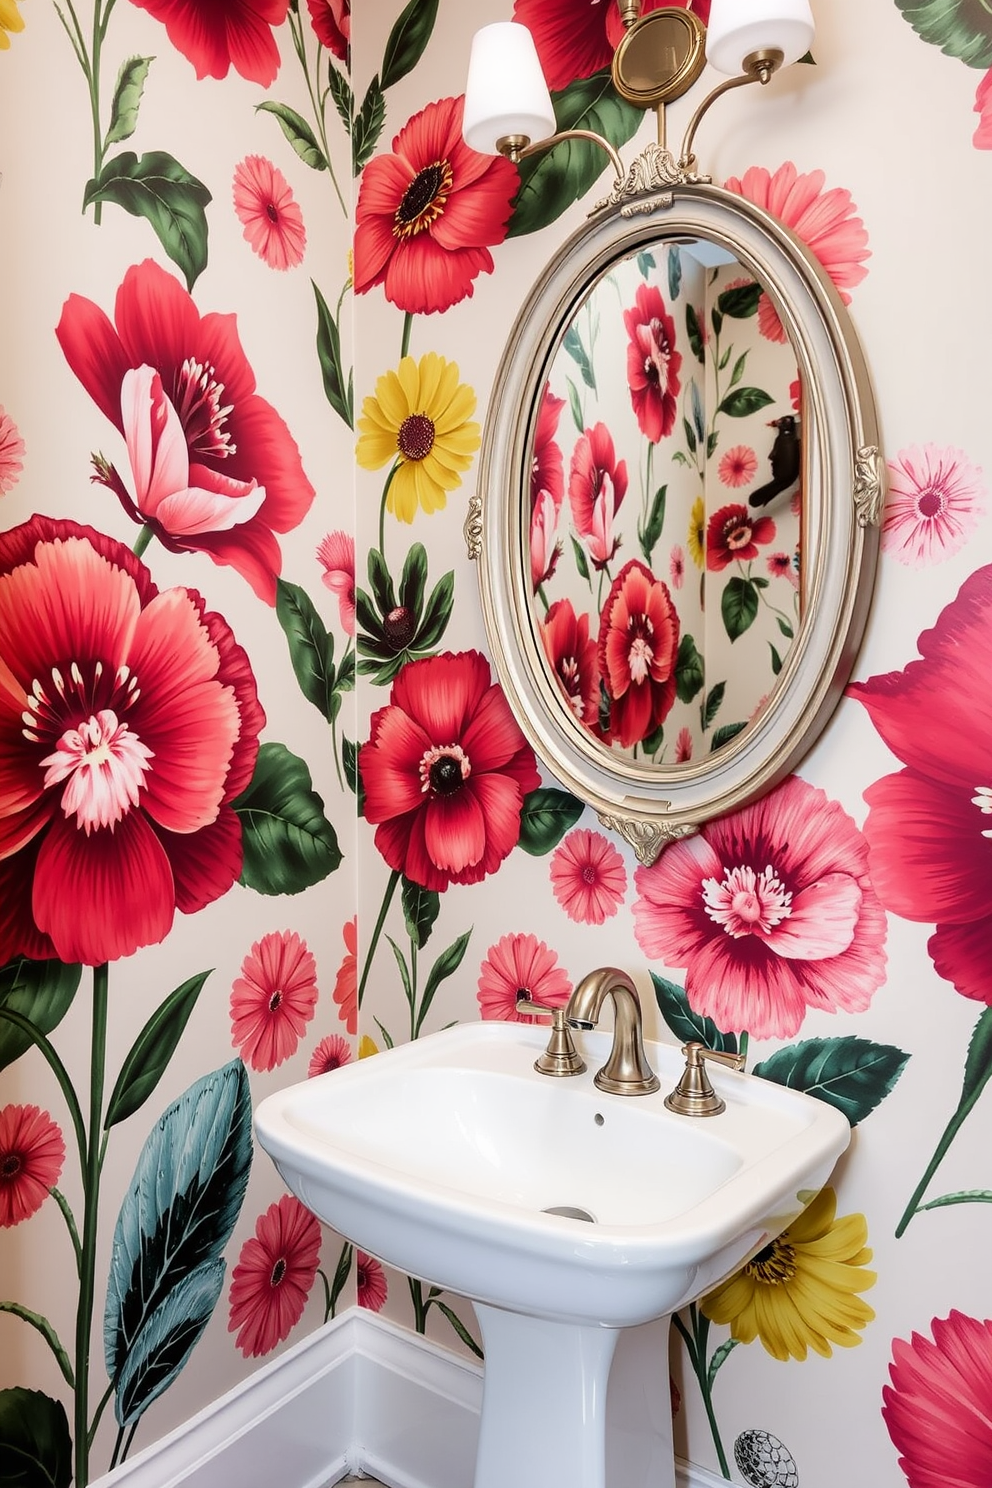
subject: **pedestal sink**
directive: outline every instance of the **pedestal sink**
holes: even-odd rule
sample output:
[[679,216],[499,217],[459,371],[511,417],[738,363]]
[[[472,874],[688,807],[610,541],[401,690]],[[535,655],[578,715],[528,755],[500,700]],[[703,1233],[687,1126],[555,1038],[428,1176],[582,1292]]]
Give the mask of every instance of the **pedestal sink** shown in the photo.
[[674,1115],[662,1103],[685,1067],[679,1048],[648,1042],[646,1053],[662,1080],[659,1093],[635,1098],[603,1094],[593,1086],[593,1072],[609,1053],[605,1034],[582,1036],[587,1073],[552,1080],[532,1069],[548,1030],[519,1023],[484,1022],[455,1027],[278,1092],[262,1102],[255,1115],[257,1137],[294,1193],[319,1217],[362,1249],[413,1276],[473,1300],[487,1355],[476,1488],[673,1488],[666,1324],[671,1314],[710,1290],[791,1224],[823,1184],[851,1135],[846,1118],[827,1104],[755,1077],[720,1069],[712,1074],[727,1109],[706,1119]]

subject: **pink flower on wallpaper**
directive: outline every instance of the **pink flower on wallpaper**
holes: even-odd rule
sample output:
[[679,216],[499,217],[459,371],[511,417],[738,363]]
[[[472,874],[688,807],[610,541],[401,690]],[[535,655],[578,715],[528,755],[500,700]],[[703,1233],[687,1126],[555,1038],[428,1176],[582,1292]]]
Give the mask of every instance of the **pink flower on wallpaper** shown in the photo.
[[381,283],[387,300],[408,314],[441,312],[472,295],[476,276],[495,267],[489,248],[504,240],[519,179],[515,166],[502,157],[478,154],[465,144],[461,135],[464,98],[446,98],[430,103],[410,119],[393,140],[392,153],[373,157],[363,170],[357,203],[354,245],[354,289],[360,295]]
[[685,991],[692,1009],[713,1019],[722,1031],[748,1032],[756,1038],[791,1038],[800,1028],[807,1011],[864,1012],[884,978],[886,919],[868,873],[868,845],[850,817],[821,791],[793,775],[760,802],[706,824],[696,837],[672,844],[652,867],[636,870],[635,935],[645,954],[686,970]]
[[562,551],[562,545],[558,535],[559,508],[549,490],[541,490],[532,504],[530,528],[530,550],[532,587],[535,592],[553,577]]
[[757,472],[758,462],[754,451],[750,446],[738,445],[726,451],[719,461],[717,474],[722,484],[732,488],[738,488],[750,484]]
[[347,63],[350,43],[351,0],[306,0],[313,30],[319,41],[338,59]]
[[242,873],[242,825],[231,804],[251,781],[264,719],[247,657],[220,616],[208,611],[195,591],[179,587],[159,592],[143,564],[123,545],[78,524],[36,517],[0,535],[0,752],[5,786],[0,801],[0,965],[19,955],[97,965],[161,941],[170,931],[176,910],[192,914],[227,892]]
[[669,558],[669,580],[671,588],[677,591],[682,589],[685,576],[685,552],[680,543],[672,546]]
[[[122,395],[128,371],[148,367],[158,373],[164,397],[178,415],[186,441],[191,472],[202,487],[210,476],[217,488],[243,493],[254,486],[265,492],[258,513],[227,531],[210,530],[182,536],[150,523],[162,543],[175,551],[204,551],[215,563],[232,565],[268,603],[273,604],[282,559],[275,533],[292,531],[307,514],[315,493],[302,468],[298,448],[281,416],[255,390],[255,378],[238,338],[234,315],[201,314],[180,282],[151,259],[128,269],[117,293],[113,323],[95,303],[74,293],[65,303],[56,334],[69,365],[99,408],[123,436],[126,432]],[[145,519],[116,483],[113,488],[135,522]],[[149,416],[163,418],[162,408]]]
[[565,400],[551,393],[549,385],[545,382],[535,433],[531,475],[531,499],[533,504],[540,492],[547,492],[552,498],[556,509],[561,507],[564,494],[564,471],[562,451],[557,441],[558,425]]
[[[863,263],[870,255],[868,236],[849,192],[841,187],[824,190],[825,176],[821,170],[799,175],[793,162],[786,162],[772,175],[765,168],[751,167],[740,179],[733,177],[725,181],[725,187],[778,217],[815,255],[837,288],[845,304],[850,301],[849,290],[857,286],[868,273]],[[767,339],[782,343],[787,339],[776,310],[765,293],[759,300],[759,330]]]
[[479,652],[444,653],[407,664],[393,681],[389,704],[372,715],[370,740],[359,751],[359,766],[365,790],[365,819],[376,826],[375,845],[389,866],[423,887],[443,892],[451,883],[476,883],[495,871],[518,841],[524,796],[541,783],[534,756],[511,713],[500,687],[492,682],[489,664]]
[[0,494],[6,494],[14,487],[22,471],[25,448],[24,442],[14,421],[0,405]]
[[346,1039],[340,1035],[335,1034],[326,1036],[319,1041],[311,1056],[308,1067],[308,1077],[311,1078],[340,1068],[352,1061],[353,1057],[352,1047]]
[[977,88],[974,110],[981,117],[973,138],[974,147],[981,149],[992,149],[992,69],[984,75]]
[[678,764],[690,761],[693,754],[693,737],[691,731],[686,727],[682,727],[677,734],[674,751],[674,762]]
[[[555,90],[564,89],[575,80],[588,77],[610,66],[615,48],[625,33],[617,6],[596,0],[515,0],[512,19],[528,27],[532,32],[549,88]],[[687,5],[674,0],[675,5],[695,12],[704,23],[708,21],[710,0],[693,0]],[[644,0],[641,13],[647,13],[673,0]]]
[[271,932],[255,942],[242,964],[241,974],[233,983],[230,1003],[233,1046],[238,1048],[245,1063],[257,1071],[270,1071],[294,1054],[307,1025],[314,1015],[318,993],[315,962],[305,943],[296,932]]
[[880,737],[906,768],[875,781],[863,794],[870,810],[865,824],[873,883],[886,908],[906,919],[936,925],[927,947],[937,972],[968,998],[992,1005],[988,968],[992,961],[992,915],[987,888],[992,872],[992,693],[988,685],[988,658],[992,651],[992,565],[973,572],[931,628],[918,637],[919,656],[900,670],[849,685],[848,694],[864,704]]
[[571,711],[578,720],[592,730],[598,730],[599,718],[600,679],[596,642],[589,634],[590,619],[587,614],[576,615],[571,600],[565,598],[552,603],[540,628],[541,638],[548,661]]
[[983,1488],[992,1480],[992,1427],[988,1403],[992,1395],[992,1321],[982,1321],[953,1310],[946,1319],[932,1319],[932,1339],[915,1331],[909,1341],[893,1339],[893,1363],[888,1367],[891,1383],[883,1387],[883,1416],[909,1488]]
[[672,432],[677,412],[682,356],[678,350],[674,320],[666,310],[661,294],[656,285],[641,284],[637,288],[634,307],[622,312],[628,337],[627,358],[627,379],[633,410],[642,434],[654,444]]
[[249,155],[235,167],[232,192],[235,211],[244,229],[243,236],[257,255],[271,268],[284,271],[301,263],[305,254],[306,234],[301,210],[284,175],[269,159],[258,155]]
[[361,1250],[355,1250],[356,1268],[357,1300],[358,1305],[374,1312],[380,1311],[387,1300],[388,1290],[384,1269],[378,1261]]
[[544,1015],[517,1012],[517,998],[525,995],[538,1004],[551,1007],[563,1006],[571,996],[572,985],[564,969],[558,965],[557,954],[532,934],[517,933],[506,935],[490,947],[481,965],[477,996],[483,1020],[518,1021],[528,1023],[548,1021]]
[[768,556],[766,562],[767,570],[771,578],[785,578],[798,592],[799,584],[799,574],[797,562],[799,556],[798,552],[791,554],[783,551],[773,553]]
[[654,577],[640,560],[630,560],[621,571],[611,587],[601,615],[598,642],[598,663],[610,702],[610,731],[614,742],[627,749],[648,738],[664,722],[677,696],[675,672],[680,636],[679,617],[666,584]]
[[302,1317],[317,1271],[321,1241],[320,1223],[294,1196],[284,1195],[258,1218],[254,1236],[245,1241],[231,1279],[228,1332],[237,1332],[235,1345],[245,1357],[258,1357],[268,1353],[286,1338]]
[[52,1188],[57,1185],[64,1164],[65,1146],[61,1131],[48,1113],[33,1105],[9,1105],[0,1109],[0,1227],[9,1228],[31,1217],[41,1206]]
[[332,996],[339,1011],[340,1020],[345,1023],[348,1033],[353,1035],[357,1033],[358,1013],[357,986],[357,915],[343,924],[342,933],[346,950],[338,970]]
[[322,582],[338,599],[340,624],[347,635],[353,636],[355,632],[355,545],[354,536],[342,530],[327,533],[317,547],[317,557],[323,568]]
[[959,551],[977,528],[979,518],[984,516],[986,492],[980,468],[973,466],[961,450],[931,444],[904,448],[888,465],[889,482],[882,531],[882,549],[909,567],[920,568],[937,563]]
[[226,77],[231,66],[247,80],[268,87],[275,79],[281,59],[271,29],[284,23],[290,0],[131,0],[133,4],[164,24],[171,44],[193,64],[198,79]]
[[711,572],[720,572],[735,561],[747,561],[758,556],[759,546],[775,541],[776,527],[772,518],[755,516],[745,505],[733,504],[721,508],[712,514],[707,525],[706,538],[706,567]]
[[616,914],[626,894],[627,874],[622,857],[615,847],[600,833],[585,829],[576,829],[568,834],[552,855],[550,875],[554,895],[568,917],[576,923],[600,925]]
[[614,521],[627,491],[628,479],[626,461],[617,459],[613,439],[605,424],[599,422],[580,436],[574,446],[570,464],[568,492],[573,522],[578,535],[585,540],[594,568],[603,569],[611,562],[619,545],[619,538],[614,536]]

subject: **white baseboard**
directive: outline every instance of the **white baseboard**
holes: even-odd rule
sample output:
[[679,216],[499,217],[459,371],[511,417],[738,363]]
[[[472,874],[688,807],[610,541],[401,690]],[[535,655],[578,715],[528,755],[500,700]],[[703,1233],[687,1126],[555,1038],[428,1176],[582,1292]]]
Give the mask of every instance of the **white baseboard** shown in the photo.
[[[90,1488],[259,1488],[277,1482],[281,1488],[328,1488],[348,1473],[366,1473],[395,1488],[471,1488],[482,1394],[482,1368],[361,1308],[352,1308],[292,1348],[179,1428],[92,1484]],[[727,1481],[689,1463],[676,1463],[677,1488],[726,1488]]]

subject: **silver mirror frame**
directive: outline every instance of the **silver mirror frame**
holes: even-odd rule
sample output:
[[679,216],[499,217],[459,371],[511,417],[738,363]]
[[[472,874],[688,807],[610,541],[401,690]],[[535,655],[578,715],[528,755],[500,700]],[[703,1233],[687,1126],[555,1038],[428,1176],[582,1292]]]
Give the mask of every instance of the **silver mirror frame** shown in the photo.
[[[668,843],[694,833],[703,822],[757,799],[792,771],[825,728],[849,680],[872,600],[885,478],[873,392],[859,340],[839,294],[814,255],[779,220],[741,197],[696,177],[658,192],[626,195],[599,207],[556,255],[525,301],[514,324],[493,385],[478,469],[478,487],[464,528],[470,556],[478,559],[482,610],[493,664],[513,713],[539,758],[554,777],[630,843],[641,863],[650,864]],[[805,427],[811,431],[806,527],[811,555],[805,585],[806,613],[765,710],[726,746],[703,759],[665,768],[614,755],[572,717],[548,668],[534,622],[529,563],[530,459],[541,393],[562,336],[592,286],[618,260],[678,238],[706,238],[731,252],[771,297],[795,352],[804,393]]]

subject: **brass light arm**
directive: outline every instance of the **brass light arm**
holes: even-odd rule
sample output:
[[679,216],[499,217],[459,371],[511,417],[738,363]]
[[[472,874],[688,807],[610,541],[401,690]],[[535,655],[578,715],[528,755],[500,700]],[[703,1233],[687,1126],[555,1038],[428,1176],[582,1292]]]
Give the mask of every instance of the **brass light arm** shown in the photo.
[[617,151],[607,139],[593,131],[582,129],[565,129],[532,144],[522,135],[506,135],[496,141],[496,148],[500,154],[517,164],[523,159],[550,149],[566,139],[587,139],[600,146],[610,157],[618,182],[622,182],[625,176],[625,168]]
[[692,151],[695,134],[701,121],[714,102],[729,91],[757,81],[763,86],[767,84],[773,74],[781,65],[784,59],[781,51],[770,48],[750,55],[744,61],[744,70],[740,75],[727,79],[705,97],[694,113],[687,127],[680,152],[679,165],[685,169],[689,168],[695,158]]

